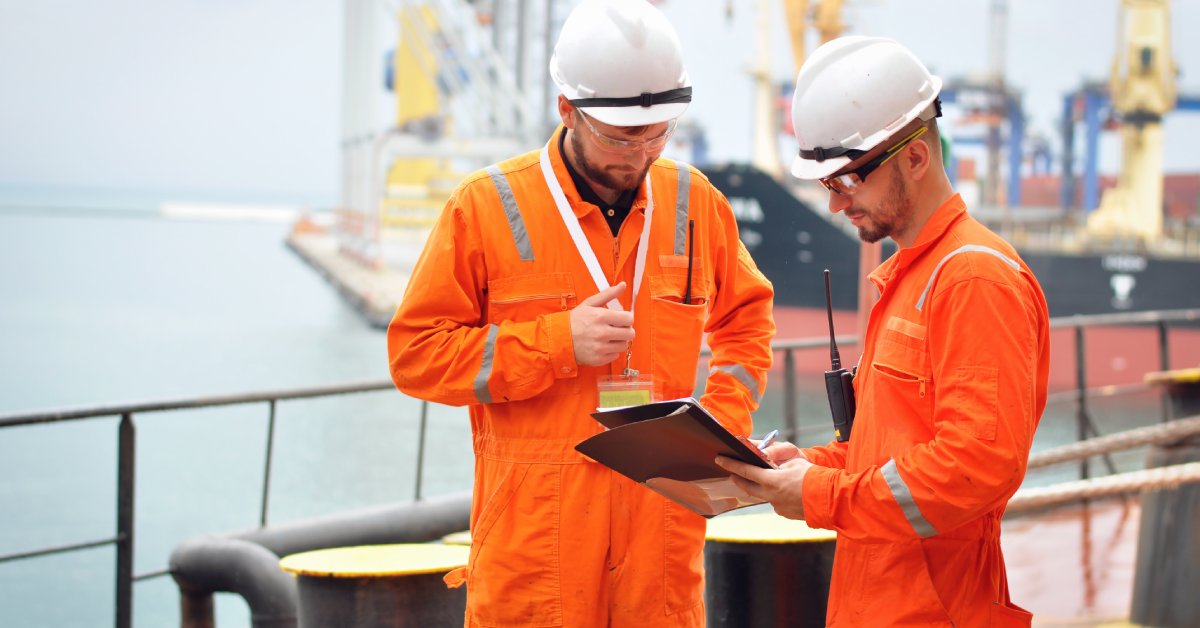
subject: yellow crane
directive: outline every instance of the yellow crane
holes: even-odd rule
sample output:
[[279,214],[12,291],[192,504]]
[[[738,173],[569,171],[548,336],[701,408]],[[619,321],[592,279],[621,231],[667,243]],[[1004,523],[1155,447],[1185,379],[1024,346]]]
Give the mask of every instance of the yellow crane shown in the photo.
[[1176,100],[1176,68],[1171,54],[1169,4],[1167,0],[1121,0],[1117,44],[1110,81],[1111,102],[1121,121],[1122,163],[1117,185],[1104,193],[1098,209],[1089,216],[1086,227],[1091,235],[1106,238],[1132,237],[1143,243],[1153,243],[1161,238],[1163,227],[1163,115],[1175,108]]
[[[395,47],[393,54],[395,105],[395,129],[418,129],[425,125],[427,134],[442,133],[438,128],[448,126],[451,121],[442,113],[443,104],[435,78],[440,66],[439,58],[422,39],[421,33],[437,33],[440,28],[438,16],[431,6],[417,3],[400,6],[397,17],[401,44]],[[430,228],[450,190],[445,188],[454,177],[447,159],[424,156],[403,156],[394,158],[388,168],[378,218],[382,227],[401,227]]]
[[842,18],[842,10],[843,0],[784,0],[784,7],[794,59],[794,68],[798,71],[806,58],[806,39],[809,25],[816,29],[820,45],[840,36],[845,28]]
[[[759,0],[757,13],[756,66],[750,71],[755,81],[755,130],[752,161],[757,168],[774,176],[779,176],[782,171],[777,145],[778,134],[782,126],[780,113],[777,107],[777,84],[772,81],[771,70],[769,34],[773,20],[770,14],[771,0]],[[841,19],[842,0],[782,0],[794,62],[793,75],[798,72],[806,57],[806,44],[807,32],[810,25],[816,28],[821,44],[841,35],[844,25]],[[727,14],[732,14],[733,5],[731,1],[727,6]]]

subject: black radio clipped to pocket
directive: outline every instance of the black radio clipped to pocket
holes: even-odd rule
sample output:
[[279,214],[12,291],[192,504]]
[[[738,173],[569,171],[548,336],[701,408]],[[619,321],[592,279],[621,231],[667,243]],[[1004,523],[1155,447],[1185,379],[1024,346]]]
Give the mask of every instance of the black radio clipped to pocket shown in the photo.
[[831,412],[836,440],[840,442],[848,441],[850,437],[856,410],[855,397],[853,385],[854,372],[841,366],[840,356],[836,343],[832,315],[830,279],[829,269],[825,269],[824,273],[831,352],[831,370],[825,371],[824,375],[827,394]]

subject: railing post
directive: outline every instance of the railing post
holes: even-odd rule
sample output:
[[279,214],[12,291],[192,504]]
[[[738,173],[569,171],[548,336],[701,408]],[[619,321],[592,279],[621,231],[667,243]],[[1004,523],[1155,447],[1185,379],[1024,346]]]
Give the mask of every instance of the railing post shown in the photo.
[[[1160,320],[1157,324],[1159,346],[1160,362],[1160,371],[1166,371],[1170,369],[1169,345],[1169,339],[1167,325],[1166,321]],[[1172,415],[1170,399],[1166,387],[1163,387],[1161,394],[1162,414],[1162,422],[1167,422],[1172,419]]]
[[795,441],[798,437],[798,420],[796,370],[794,350],[788,347],[785,351],[784,380],[784,413],[785,423],[788,434],[788,440]]
[[136,435],[131,412],[122,413],[118,429],[117,490],[117,528],[115,585],[116,589],[115,624],[117,628],[132,628],[133,557],[134,551],[135,447]]
[[[1077,391],[1077,440],[1082,441],[1088,439],[1088,420],[1086,400],[1086,371],[1084,341],[1084,330],[1082,325],[1074,325],[1075,335],[1075,347]],[[1087,479],[1089,475],[1089,462],[1086,457],[1080,460],[1080,479]]]
[[273,450],[276,414],[276,399],[270,399],[269,404],[268,428],[264,467],[264,472],[260,511],[260,527],[265,528],[267,524],[267,518],[273,459]]
[[426,432],[428,408],[429,402],[422,400],[419,424],[418,450],[417,454],[415,480],[415,492],[414,501],[420,501],[422,497],[423,471],[423,463],[425,448]]

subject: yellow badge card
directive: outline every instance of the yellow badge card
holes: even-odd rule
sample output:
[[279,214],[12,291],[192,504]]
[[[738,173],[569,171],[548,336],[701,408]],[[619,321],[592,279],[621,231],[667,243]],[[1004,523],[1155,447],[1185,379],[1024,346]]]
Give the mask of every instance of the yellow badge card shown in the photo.
[[654,383],[652,377],[648,374],[636,374],[632,375],[616,375],[602,376],[598,381],[599,399],[599,405],[598,409],[602,410],[646,404],[657,400],[654,391]]

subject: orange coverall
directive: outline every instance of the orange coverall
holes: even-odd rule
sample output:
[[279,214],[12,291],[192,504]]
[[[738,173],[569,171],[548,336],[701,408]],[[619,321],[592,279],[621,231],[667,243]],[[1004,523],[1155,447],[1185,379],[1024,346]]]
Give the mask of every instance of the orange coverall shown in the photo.
[[[569,314],[579,301],[598,291],[555,206],[534,150],[471,175],[453,193],[432,232],[388,331],[390,370],[398,388],[411,396],[451,405],[469,405],[475,458],[470,557],[466,569],[446,576],[448,584],[468,586],[467,626],[604,626],[675,627],[704,625],[702,546],[706,520],[578,453],[573,446],[603,429],[591,416],[598,403],[597,377],[623,371],[624,358],[602,367],[582,367],[575,362]],[[713,350],[701,403],[733,433],[747,435],[771,365],[772,289],[739,240],[735,217],[726,199],[695,169],[661,158],[650,167],[654,204],[644,282],[636,300],[632,366],[661,382],[663,399],[693,394],[703,335]],[[561,127],[547,146],[553,171],[610,283],[627,282],[621,305],[629,310],[636,254],[646,210],[646,185],[641,186],[631,211],[615,238],[597,206],[582,201],[558,152]],[[688,219],[694,220],[690,304],[682,302],[688,282]]]
[[1032,615],[1011,603],[1000,544],[1000,523],[1007,501],[1022,482],[1033,436],[1046,403],[1049,347],[1047,306],[1039,284],[1012,247],[967,214],[964,202],[957,194],[936,210],[911,247],[901,249],[869,276],[882,295],[870,313],[864,349],[854,383],[858,411],[849,441],[803,450],[815,466],[804,476],[802,497],[807,524],[838,532],[827,622],[829,626],[1029,626]]

